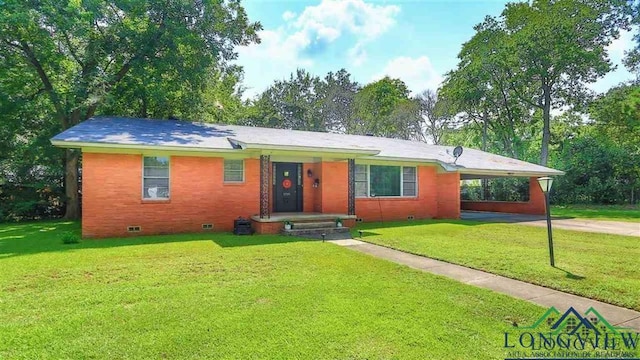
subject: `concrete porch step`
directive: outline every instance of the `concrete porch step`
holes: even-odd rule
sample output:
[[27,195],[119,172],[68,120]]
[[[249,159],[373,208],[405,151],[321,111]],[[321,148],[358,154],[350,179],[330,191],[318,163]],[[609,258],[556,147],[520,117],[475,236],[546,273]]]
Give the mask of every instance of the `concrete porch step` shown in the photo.
[[292,224],[292,228],[295,229],[309,229],[330,228],[335,227],[335,222],[329,221],[325,221],[321,222],[293,222]]
[[333,227],[319,228],[307,228],[301,229],[293,228],[289,230],[283,229],[281,233],[284,235],[294,236],[311,235],[319,235],[323,233],[327,234],[327,235],[331,234],[342,233],[349,233],[349,228],[345,227],[338,228],[334,226]]

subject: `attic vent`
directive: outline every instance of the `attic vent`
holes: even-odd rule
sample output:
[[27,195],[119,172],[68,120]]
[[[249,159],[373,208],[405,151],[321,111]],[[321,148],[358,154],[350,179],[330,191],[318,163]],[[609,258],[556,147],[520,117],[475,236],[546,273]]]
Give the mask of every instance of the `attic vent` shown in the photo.
[[227,138],[227,139],[232,147],[234,149],[242,150],[242,145],[237,141],[231,138]]
[[202,229],[206,230],[210,230],[213,229],[213,224],[202,224]]
[[139,226],[128,226],[127,231],[130,232],[139,232],[141,231],[141,227]]

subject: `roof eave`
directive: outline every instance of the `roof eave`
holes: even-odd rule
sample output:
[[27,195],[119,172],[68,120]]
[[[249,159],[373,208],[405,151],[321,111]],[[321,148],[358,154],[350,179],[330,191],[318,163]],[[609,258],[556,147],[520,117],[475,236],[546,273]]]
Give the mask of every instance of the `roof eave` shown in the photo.
[[372,156],[365,159],[372,160],[392,161],[401,162],[408,162],[421,163],[436,164],[441,166],[445,171],[450,172],[454,172],[459,169],[454,164],[448,163],[435,159],[425,159],[411,158],[401,157],[379,156]]
[[373,156],[379,154],[381,150],[363,149],[341,148],[332,147],[330,148],[324,147],[312,147],[306,146],[284,145],[263,144],[255,143],[249,143],[238,141],[241,146],[246,149],[264,150],[287,151],[309,151],[321,153],[331,153],[350,154],[366,156]]
[[467,175],[497,176],[512,177],[525,177],[548,176],[561,176],[565,174],[565,172],[559,170],[551,169],[547,171],[538,171],[516,170],[508,170],[486,169],[480,169],[458,168],[460,174]]
[[83,142],[69,141],[50,139],[53,146],[64,148],[73,148],[77,149],[86,148],[124,149],[139,150],[153,150],[176,151],[201,152],[221,152],[238,153],[243,151],[238,149],[211,148],[164,145],[151,145],[129,144],[106,143],[92,142]]

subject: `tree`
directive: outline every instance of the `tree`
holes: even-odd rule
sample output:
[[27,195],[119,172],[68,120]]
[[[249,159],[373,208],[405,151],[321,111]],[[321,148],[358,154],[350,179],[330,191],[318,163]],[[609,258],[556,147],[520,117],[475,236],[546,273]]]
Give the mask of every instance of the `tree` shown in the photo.
[[335,132],[345,132],[349,125],[349,121],[353,118],[354,102],[355,97],[360,88],[358,84],[350,79],[350,75],[344,68],[335,73],[329,72],[319,84],[317,90],[320,101],[320,111],[325,120],[327,130]]
[[[94,115],[109,99],[118,95],[114,90],[120,86],[131,89],[146,89],[149,83],[162,83],[165,87],[155,88],[162,93],[198,91],[206,77],[202,75],[205,70],[235,58],[234,47],[258,41],[257,32],[261,27],[259,23],[249,23],[245,12],[238,0],[222,1],[188,1],[176,0],[59,2],[55,0],[32,1],[6,0],[0,8],[0,57],[12,65],[12,71],[28,71],[38,78],[37,96],[46,96],[61,129],[66,129]],[[78,152],[69,149],[65,155],[65,170],[66,218],[78,218]]]
[[354,99],[354,110],[353,117],[347,128],[347,133],[358,134],[371,134],[379,136],[396,137],[408,139],[415,133],[415,129],[409,129],[418,123],[418,108],[416,103],[409,98],[409,90],[402,80],[385,77],[363,87],[356,95]]
[[320,79],[303,69],[298,69],[295,74],[291,74],[288,80],[277,81],[261,94],[253,105],[252,115],[244,124],[279,128],[316,131],[326,131],[325,119],[320,115],[320,98],[317,90]]
[[628,190],[628,195],[632,204],[639,197],[635,190],[640,188],[640,143],[640,85],[632,84],[625,84],[612,88],[605,94],[601,95],[593,102],[589,108],[590,117],[594,120],[593,126],[599,140],[612,142],[619,150],[619,160],[613,164],[619,177],[619,182],[623,188]]
[[458,57],[460,61],[456,69],[447,74],[444,84],[440,91],[440,98],[445,99],[455,111],[463,113],[461,117],[466,124],[470,124],[481,132],[481,149],[486,150],[492,150],[516,158],[520,156],[519,130],[524,129],[531,120],[528,109],[516,96],[511,87],[509,55],[505,46],[508,35],[495,18],[487,17],[484,22],[475,26],[476,33],[469,41],[464,44]]
[[612,69],[605,47],[619,36],[620,30],[628,28],[630,8],[625,0],[535,0],[531,2],[510,3],[502,13],[500,25],[508,35],[505,39],[506,54],[511,54],[508,58],[512,89],[521,101],[542,112],[543,127],[540,160],[541,165],[547,165],[549,150],[551,110],[560,108],[567,105],[579,105],[584,103],[588,93],[587,84],[592,83]]
[[[635,43],[634,47],[626,52],[623,60],[624,64],[630,72],[635,73],[636,77],[636,81],[640,80],[640,30],[636,27],[636,31],[633,37]],[[640,2],[629,0],[632,11],[632,23],[637,26],[640,24]]]
[[431,90],[425,90],[416,97],[420,108],[420,131],[418,134],[421,141],[428,142],[430,141],[436,145],[442,144],[445,135],[453,124],[455,115],[447,99],[443,98],[438,98],[437,93]]

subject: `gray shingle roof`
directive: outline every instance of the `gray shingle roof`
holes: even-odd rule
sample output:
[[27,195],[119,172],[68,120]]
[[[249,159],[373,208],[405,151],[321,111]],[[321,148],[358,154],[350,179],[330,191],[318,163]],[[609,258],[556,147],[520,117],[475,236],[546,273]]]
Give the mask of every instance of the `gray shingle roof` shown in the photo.
[[518,175],[528,174],[532,176],[547,175],[562,175],[562,171],[465,147],[462,155],[455,164],[452,154],[453,147],[432,145],[415,141],[377,137],[291,130],[189,122],[174,120],[160,120],[114,117],[94,117],[59,134],[52,139],[53,145],[65,147],[112,145],[120,145],[124,148],[147,147],[170,147],[176,150],[196,149],[234,151],[234,143],[249,148],[298,147],[309,151],[326,152],[333,151],[352,152],[378,159],[392,159],[421,162],[438,162],[450,171],[457,170],[464,174],[476,174],[490,172],[499,175],[513,174]]

